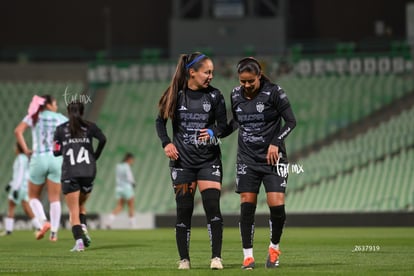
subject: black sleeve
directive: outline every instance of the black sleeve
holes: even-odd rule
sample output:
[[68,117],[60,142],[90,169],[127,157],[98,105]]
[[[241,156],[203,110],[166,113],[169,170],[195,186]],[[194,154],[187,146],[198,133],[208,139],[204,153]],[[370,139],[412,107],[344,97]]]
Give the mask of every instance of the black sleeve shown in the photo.
[[96,161],[99,158],[106,143],[106,136],[103,134],[101,130],[97,125],[93,124],[92,131],[92,136],[98,140],[98,145],[94,153],[95,159]]
[[58,156],[62,155],[61,148],[62,144],[60,140],[59,133],[60,128],[58,127],[57,127],[54,133],[53,144],[53,152],[54,156]]
[[216,124],[215,125],[210,127],[214,133],[214,136],[219,137],[223,137],[222,133],[223,134],[226,131],[227,127],[227,117],[225,101],[223,96],[222,93],[218,92],[216,98],[217,96],[216,102],[217,102],[214,115],[215,115]]
[[[233,133],[233,132],[239,128],[239,125],[237,121],[235,120],[236,116],[235,111],[234,111],[232,107],[232,116],[232,117],[230,121],[227,125],[225,130],[223,132],[221,137],[224,138],[228,136]],[[232,106],[233,108],[233,103],[231,95],[230,97],[231,108]]]
[[277,90],[274,94],[274,104],[276,108],[281,115],[285,123],[280,130],[272,139],[271,144],[275,145],[279,147],[283,142],[284,140],[295,127],[296,125],[296,120],[292,109],[288,100],[287,96],[283,90],[277,85]]
[[171,143],[171,140],[169,136],[168,135],[166,126],[167,120],[162,118],[159,114],[156,120],[156,130],[159,138],[160,138],[162,145],[163,149],[167,144]]

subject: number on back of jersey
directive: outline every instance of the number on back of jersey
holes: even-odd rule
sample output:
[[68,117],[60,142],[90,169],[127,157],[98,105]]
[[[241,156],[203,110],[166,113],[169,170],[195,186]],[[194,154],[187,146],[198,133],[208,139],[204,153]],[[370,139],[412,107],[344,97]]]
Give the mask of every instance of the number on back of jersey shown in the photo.
[[[67,157],[68,155],[70,159],[70,164],[73,166],[77,164],[80,164],[84,162],[87,164],[90,164],[89,152],[82,146],[77,154],[77,156],[74,152],[73,148],[70,148],[66,153]],[[76,156],[76,160],[75,158],[75,154]]]

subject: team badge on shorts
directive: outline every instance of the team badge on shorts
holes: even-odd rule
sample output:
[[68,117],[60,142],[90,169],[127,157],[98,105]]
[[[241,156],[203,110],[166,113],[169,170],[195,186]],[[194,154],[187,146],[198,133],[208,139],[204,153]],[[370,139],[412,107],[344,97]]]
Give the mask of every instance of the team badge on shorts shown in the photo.
[[211,108],[211,103],[208,101],[204,101],[203,104],[203,109],[205,112],[209,112]]
[[174,181],[177,177],[177,171],[174,167],[171,172],[171,176]]
[[212,176],[213,175],[220,177],[221,176],[220,167],[219,165],[212,165],[213,171],[214,169],[216,170],[212,172]]
[[246,170],[247,166],[246,164],[237,164],[236,174],[239,175],[243,175],[247,174]]
[[264,106],[263,102],[257,102],[256,107],[256,108],[259,113],[263,112],[264,108]]

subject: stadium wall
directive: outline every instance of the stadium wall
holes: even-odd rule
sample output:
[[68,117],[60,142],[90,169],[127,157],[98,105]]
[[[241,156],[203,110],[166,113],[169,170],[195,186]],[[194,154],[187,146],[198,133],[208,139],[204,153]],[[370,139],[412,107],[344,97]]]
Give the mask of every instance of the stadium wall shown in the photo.
[[[410,226],[414,226],[414,212],[401,213],[391,212],[379,213],[330,213],[308,214],[287,214],[286,225],[288,227],[367,227],[396,226],[394,227]],[[156,227],[172,227],[175,222],[175,216],[167,215],[157,215],[155,221]],[[238,227],[239,215],[224,215],[223,219],[225,227]],[[268,227],[269,215],[257,214],[255,220],[255,226],[260,227]],[[192,222],[192,226],[197,227],[204,227],[206,224],[206,218],[202,215],[193,216]]]
[[[286,227],[414,227],[414,212],[406,212],[402,213],[392,212],[380,212],[376,213],[336,213],[302,214],[287,214]],[[136,214],[136,229],[172,228],[175,224],[175,215],[170,215]],[[88,214],[88,227],[91,229],[106,229],[105,223],[107,214]],[[25,230],[32,229],[30,220],[25,215],[17,215],[15,218],[15,230]],[[121,213],[117,218],[111,229],[129,229],[129,220],[127,214]],[[239,215],[223,215],[224,227],[238,227]],[[255,221],[255,227],[268,227],[269,215],[257,214]],[[192,227],[205,227],[207,222],[204,215],[194,215],[192,221]],[[62,228],[67,229],[71,229],[68,214],[62,215]],[[0,223],[0,229],[3,229],[4,216],[1,216]]]
[[34,81],[39,82],[46,81],[44,82],[57,81],[82,81],[86,84],[88,67],[89,63],[85,62],[79,62],[67,63],[61,62],[55,63],[52,62],[48,63],[28,63],[24,64],[18,63],[0,63],[0,81],[10,81],[17,82]]

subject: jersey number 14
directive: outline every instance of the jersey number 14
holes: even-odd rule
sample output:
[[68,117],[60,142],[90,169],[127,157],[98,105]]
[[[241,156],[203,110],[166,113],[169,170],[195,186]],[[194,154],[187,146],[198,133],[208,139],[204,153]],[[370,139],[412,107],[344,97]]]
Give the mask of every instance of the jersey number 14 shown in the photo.
[[88,164],[90,164],[89,153],[84,147],[81,147],[77,155],[76,160],[75,159],[75,154],[73,149],[71,147],[66,153],[66,155],[70,157],[70,164],[73,166],[80,163],[84,162]]

